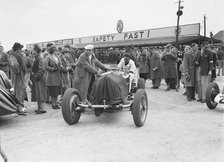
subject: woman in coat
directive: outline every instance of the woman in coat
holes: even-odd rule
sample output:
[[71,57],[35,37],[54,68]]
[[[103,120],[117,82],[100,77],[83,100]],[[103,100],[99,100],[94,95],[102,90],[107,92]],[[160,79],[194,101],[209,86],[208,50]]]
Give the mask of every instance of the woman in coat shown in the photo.
[[190,46],[186,46],[184,50],[185,52],[183,62],[183,68],[185,76],[185,81],[186,93],[187,99],[188,101],[195,100],[195,93],[196,75],[196,66],[195,64],[197,56],[197,44],[193,43],[192,44],[192,49]]
[[62,82],[61,77],[62,79],[61,70],[61,62],[60,58],[57,54],[56,52],[57,50],[55,46],[51,46],[49,50],[49,54],[46,56],[45,60],[46,72],[47,70],[46,77],[46,85],[48,88],[49,92],[49,96],[51,96],[52,104],[52,108],[55,109],[59,109],[59,104],[58,106],[57,101],[58,95],[62,94],[61,93],[61,86]]
[[34,60],[31,75],[31,79],[33,84],[32,85],[32,90],[31,101],[33,102],[37,101],[37,102],[38,107],[36,111],[35,109],[36,114],[39,114],[46,113],[45,109],[44,111],[44,104],[47,100],[46,82],[45,75],[45,68],[44,59],[41,54],[41,48],[37,45],[35,45],[34,48],[35,53],[34,54]]

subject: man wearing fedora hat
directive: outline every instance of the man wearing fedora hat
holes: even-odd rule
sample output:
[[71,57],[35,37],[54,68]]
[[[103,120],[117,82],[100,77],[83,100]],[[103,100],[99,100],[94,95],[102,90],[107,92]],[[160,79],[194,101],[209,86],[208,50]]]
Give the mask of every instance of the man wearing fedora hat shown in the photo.
[[[13,49],[10,56],[10,61],[11,73],[12,85],[14,89],[14,94],[15,96],[18,100],[20,102],[23,104],[24,103],[24,99],[26,96],[25,81],[25,77],[26,67],[24,58],[22,54],[22,51],[23,45],[20,45],[22,44],[16,42],[13,46],[12,49]],[[24,107],[23,110],[25,111]]]
[[69,71],[73,70],[72,69],[69,63],[69,62],[65,56],[65,54],[70,52],[70,50],[68,48],[64,47],[61,52],[60,59],[61,57],[61,64],[62,80],[62,89],[61,91],[63,97],[63,95],[66,90],[67,89],[71,87],[71,83],[69,73]]
[[95,56],[93,52],[94,46],[90,44],[85,46],[85,52],[81,54],[78,60],[76,65],[77,65],[74,72],[74,80],[73,87],[77,89],[80,93],[81,99],[83,103],[88,103],[87,96],[89,94],[90,94],[92,86],[95,80],[95,75],[101,76],[98,70],[95,68],[97,67],[105,71],[107,71],[107,69]]

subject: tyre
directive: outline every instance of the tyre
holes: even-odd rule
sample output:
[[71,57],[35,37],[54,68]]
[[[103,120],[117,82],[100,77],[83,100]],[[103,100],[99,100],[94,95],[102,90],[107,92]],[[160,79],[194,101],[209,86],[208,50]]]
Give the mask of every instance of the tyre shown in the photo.
[[215,109],[218,104],[214,102],[215,97],[219,94],[219,85],[218,87],[217,83],[213,82],[209,84],[206,91],[206,104],[209,109]]
[[145,91],[146,90],[140,89],[138,89],[134,97],[134,101],[133,101],[131,109],[133,117],[134,122],[137,127],[139,127],[143,126],[147,117],[148,109],[148,102],[147,95]]
[[81,115],[81,112],[75,110],[77,106],[77,104],[81,102],[81,98],[79,93],[76,89],[72,88],[70,88],[65,91],[65,92],[62,99],[62,114],[65,121],[67,123],[70,125],[78,123],[79,120]]
[[137,89],[145,89],[145,80],[143,78],[139,78],[137,84]]

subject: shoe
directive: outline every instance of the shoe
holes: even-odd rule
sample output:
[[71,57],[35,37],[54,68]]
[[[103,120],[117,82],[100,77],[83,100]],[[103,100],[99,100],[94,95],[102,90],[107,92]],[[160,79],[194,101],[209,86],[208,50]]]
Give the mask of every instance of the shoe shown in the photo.
[[196,100],[196,98],[191,98],[192,100]]
[[191,99],[189,98],[187,98],[187,101],[191,101]]
[[165,92],[166,91],[169,91],[170,89],[171,88],[166,88]]
[[57,105],[52,105],[52,109],[59,109],[61,108]]
[[176,92],[179,92],[179,90],[180,89],[176,88]]
[[197,99],[197,102],[201,102],[203,100],[201,99]]
[[202,98],[201,103],[205,103],[205,99],[203,99]]
[[186,95],[186,92],[184,92],[183,95]]
[[151,87],[151,89],[159,89],[159,87]]
[[42,114],[47,112],[44,110],[36,110],[35,113],[38,114]]

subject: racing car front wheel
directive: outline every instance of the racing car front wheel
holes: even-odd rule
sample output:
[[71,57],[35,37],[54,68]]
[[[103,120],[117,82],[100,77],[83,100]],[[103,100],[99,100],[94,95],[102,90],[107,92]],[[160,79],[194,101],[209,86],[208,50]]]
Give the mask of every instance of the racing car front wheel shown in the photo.
[[75,124],[79,121],[81,114],[81,112],[74,110],[76,109],[79,102],[81,102],[81,98],[79,93],[78,90],[77,90],[73,88],[68,88],[70,89],[67,89],[63,96],[62,101],[62,114],[64,119],[66,123],[71,124],[69,125]]
[[134,122],[137,127],[139,127],[143,126],[147,117],[148,109],[148,101],[146,91],[142,89],[138,89],[134,97],[134,102],[133,100],[132,106],[131,108]]
[[215,109],[217,105],[218,104],[214,102],[215,97],[219,94],[219,87],[217,83],[213,82],[209,84],[206,91],[206,104],[209,109]]

